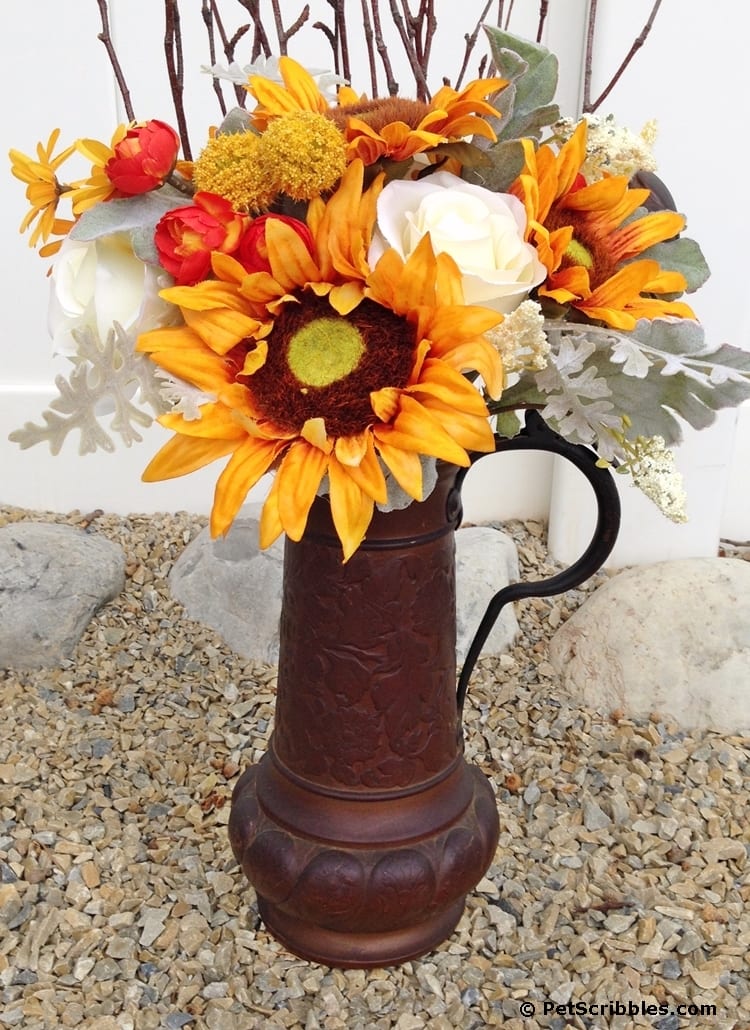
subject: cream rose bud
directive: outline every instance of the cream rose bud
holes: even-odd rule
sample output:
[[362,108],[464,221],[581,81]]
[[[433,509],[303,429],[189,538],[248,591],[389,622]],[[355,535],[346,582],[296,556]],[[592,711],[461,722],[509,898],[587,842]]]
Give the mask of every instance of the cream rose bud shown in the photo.
[[502,194],[471,184],[448,172],[437,172],[420,180],[392,180],[383,190],[377,202],[377,224],[368,255],[369,265],[373,266],[388,247],[392,247],[406,260],[428,232],[435,254],[445,252],[453,258],[462,273],[465,302],[489,307],[503,313],[510,313],[526,298],[529,292],[546,278],[546,269],[537,256],[535,249],[524,240],[526,221],[525,211],[520,201],[512,195]]
[[127,233],[114,233],[89,242],[65,239],[55,260],[52,273],[48,325],[53,341],[53,353],[72,356],[77,353],[78,345],[73,334],[75,330],[92,328],[103,342],[116,322],[128,333],[141,332],[175,322],[175,308],[157,295],[159,290],[172,284],[172,279],[160,268],[147,264],[135,256]]

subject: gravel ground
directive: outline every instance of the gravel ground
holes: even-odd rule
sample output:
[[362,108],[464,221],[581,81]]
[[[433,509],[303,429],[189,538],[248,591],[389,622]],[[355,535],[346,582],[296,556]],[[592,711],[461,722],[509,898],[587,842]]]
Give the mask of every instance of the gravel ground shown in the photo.
[[[454,936],[429,957],[392,970],[334,971],[293,958],[259,924],[254,894],[233,862],[226,835],[230,792],[240,769],[263,754],[272,720],[276,670],[238,659],[213,632],[186,619],[168,591],[167,575],[176,557],[206,522],[194,516],[49,515],[0,508],[0,525],[25,517],[83,525],[120,543],[128,554],[126,590],[93,619],[74,660],[55,670],[0,673],[0,700],[6,721],[0,740],[0,1028],[113,1030],[294,1028],[336,1030],[571,1027],[750,1028],[750,739],[683,733],[656,714],[639,725],[615,712],[606,720],[566,700],[547,657],[547,639],[587,593],[517,605],[522,634],[511,653],[479,663],[472,685],[467,716],[467,752],[494,783],[501,819],[501,842],[491,870],[473,894]],[[542,526],[511,523],[525,577],[547,574]]]

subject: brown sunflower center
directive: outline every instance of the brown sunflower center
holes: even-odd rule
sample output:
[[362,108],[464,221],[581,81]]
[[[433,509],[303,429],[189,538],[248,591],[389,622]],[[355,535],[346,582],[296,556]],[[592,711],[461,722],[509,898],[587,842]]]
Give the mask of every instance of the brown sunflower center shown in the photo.
[[394,122],[402,122],[415,130],[432,109],[429,104],[421,101],[396,97],[390,97],[363,101],[358,103],[331,108],[324,113],[343,131],[346,127],[349,118],[354,117],[366,123],[376,132],[380,133],[385,126]]
[[549,232],[565,226],[573,226],[573,236],[563,256],[561,267],[582,266],[588,271],[591,290],[595,289],[612,276],[618,267],[609,249],[607,236],[598,232],[574,211],[554,205],[544,223]]
[[404,319],[372,301],[364,300],[345,318],[336,313],[325,299],[305,296],[297,303],[286,303],[267,339],[268,351],[266,362],[256,373],[244,380],[251,391],[255,404],[262,415],[286,431],[299,432],[309,418],[324,418],[327,434],[333,437],[356,435],[375,421],[369,394],[386,387],[402,388],[407,385],[414,361],[414,330]]

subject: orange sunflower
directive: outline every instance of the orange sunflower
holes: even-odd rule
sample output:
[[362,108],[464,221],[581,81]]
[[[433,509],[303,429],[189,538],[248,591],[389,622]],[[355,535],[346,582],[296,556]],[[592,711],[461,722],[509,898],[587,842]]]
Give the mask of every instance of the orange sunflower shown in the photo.
[[407,262],[390,249],[371,270],[366,262],[382,175],[363,193],[364,164],[354,160],[327,204],[318,198],[310,204],[306,222],[314,241],[312,252],[288,221],[269,219],[265,226],[270,272],[247,273],[231,256],[213,254],[214,279],[163,291],[162,296],[180,307],[186,324],[143,334],[137,346],[167,371],[215,398],[201,406],[201,418],[191,421],[174,412],[159,420],[176,433],[146,468],[144,479],[152,481],[182,475],[230,454],[230,460],[218,479],[211,518],[212,535],[226,533],[249,491],[268,470],[276,472],[261,518],[261,546],[268,546],[284,531],[295,541],[302,537],[313,500],[326,477],[333,519],[347,561],[365,536],[376,503],[387,502],[386,469],[411,498],[422,499],[422,454],[467,467],[470,451],[492,451],[493,438],[483,397],[461,372],[478,371],[494,397],[503,389],[500,357],[481,335],[503,319],[497,312],[463,304],[460,272],[450,257],[433,253],[428,236]]
[[560,304],[574,308],[590,319],[624,330],[633,330],[638,319],[671,316],[694,319],[695,315],[689,305],[662,296],[683,293],[687,285],[683,274],[663,269],[655,259],[637,257],[653,245],[671,239],[684,229],[685,217],[673,211],[660,211],[627,221],[649,196],[647,189],[630,189],[626,176],[612,176],[588,185],[581,185],[580,169],[585,159],[587,126],[585,120],[558,152],[545,144],[536,151],[531,140],[524,140],[525,168],[510,190],[524,203],[528,221],[526,235],[550,273],[538,292]]
[[254,125],[262,132],[273,119],[302,111],[313,112],[330,118],[344,134],[347,144],[348,161],[360,158],[366,166],[386,157],[394,161],[406,161],[416,154],[446,143],[477,134],[495,142],[495,132],[484,118],[500,114],[484,98],[507,85],[507,80],[499,78],[476,79],[459,92],[444,85],[429,102],[392,97],[372,100],[359,96],[349,87],[340,87],[337,106],[330,106],[310,74],[297,62],[286,56],[278,60],[284,86],[260,76],[251,77],[246,88],[259,103],[252,113]]
[[19,231],[24,233],[36,219],[36,223],[30,235],[29,245],[35,247],[40,240],[45,245],[40,248],[40,254],[45,257],[55,253],[60,247],[62,240],[46,243],[51,235],[65,236],[73,226],[74,221],[57,218],[57,207],[66,187],[61,186],[56,177],[57,171],[76,149],[73,145],[52,156],[60,134],[60,129],[54,129],[46,145],[38,142],[36,160],[16,150],[10,150],[11,168],[12,174],[27,185],[26,198],[31,204],[31,209],[23,219]]

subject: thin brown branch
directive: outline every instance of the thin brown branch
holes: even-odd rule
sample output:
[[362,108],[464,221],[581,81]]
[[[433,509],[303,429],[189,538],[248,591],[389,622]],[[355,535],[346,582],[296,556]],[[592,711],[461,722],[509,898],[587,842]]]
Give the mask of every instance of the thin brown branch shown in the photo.
[[192,159],[183,100],[184,71],[179,9],[178,0],[165,0],[165,23],[164,50],[170,88],[177,121],[177,128],[181,140],[184,157],[188,160]]
[[544,26],[548,12],[549,0],[540,0],[539,20],[537,29],[536,42],[540,43],[542,39]]
[[131,101],[130,94],[124,75],[112,42],[109,21],[108,0],[97,0],[102,22],[102,30],[97,37],[104,45],[117,82],[118,87],[122,98],[126,116],[129,121],[136,121]]
[[328,0],[334,8],[335,16],[335,33],[341,58],[340,69],[338,73],[344,77],[348,82],[351,81],[351,67],[345,9],[345,0]]
[[[259,6],[259,0],[237,0],[240,4],[248,13],[253,23],[254,29],[254,33],[253,44],[251,54],[251,61],[254,62],[259,58],[261,54],[267,59],[273,51],[260,15]],[[234,38],[235,42],[239,37],[236,33]],[[234,59],[233,51],[230,60]]]
[[459,90],[467,70],[470,59],[478,38],[480,30],[489,12],[493,0],[488,0],[472,33],[464,35],[466,46],[463,61],[455,86],[456,89]]
[[[213,7],[211,0],[202,0],[201,13],[208,37],[210,67],[213,67],[216,63],[216,52],[215,31]],[[222,92],[220,80],[212,76],[212,87],[217,97],[222,115],[225,116],[227,112],[227,106]]]
[[372,98],[378,95],[378,83],[374,44],[374,33],[366,0],[361,0],[361,4],[364,36],[367,50],[370,73],[371,89]]
[[[237,42],[250,30],[249,24],[240,27],[229,41],[218,7],[217,0],[210,0],[211,8],[211,23],[217,30],[222,46],[222,50],[229,64],[235,60],[235,51]],[[237,84],[233,84],[236,103],[240,106],[244,106],[247,98],[246,92]],[[218,95],[221,91],[217,80],[215,80],[215,90]],[[212,58],[212,65],[215,59]]]
[[392,67],[388,53],[388,49],[383,36],[379,8],[378,0],[372,0],[372,7],[373,23],[377,49],[385,70],[387,87],[390,96],[395,96],[399,91],[399,85],[394,77]]
[[310,13],[309,5],[306,4],[298,17],[288,29],[284,29],[279,0],[272,0],[272,8],[280,55],[287,55],[288,47],[288,41],[305,23],[309,19]]
[[429,99],[429,92],[424,72],[420,64],[410,31],[410,26],[406,23],[397,6],[397,0],[389,0],[392,18],[403,44],[416,83],[418,99],[423,100]]
[[591,0],[587,38],[584,79],[584,94],[583,113],[591,113],[596,111],[607,98],[631,62],[638,51],[644,44],[650,32],[661,4],[663,0],[655,0],[650,14],[643,28],[618,68],[603,91],[593,103],[590,101],[591,71],[593,60],[593,42],[597,0]]

